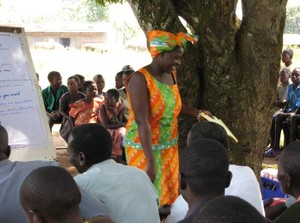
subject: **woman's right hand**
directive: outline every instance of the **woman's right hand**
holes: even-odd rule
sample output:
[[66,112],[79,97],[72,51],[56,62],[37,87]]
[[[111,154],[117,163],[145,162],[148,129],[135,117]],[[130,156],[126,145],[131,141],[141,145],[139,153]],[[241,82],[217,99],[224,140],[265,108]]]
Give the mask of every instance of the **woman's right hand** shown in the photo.
[[156,172],[155,163],[154,161],[150,162],[152,161],[148,162],[147,163],[146,168],[146,172],[152,182],[154,182],[154,181],[156,178]]

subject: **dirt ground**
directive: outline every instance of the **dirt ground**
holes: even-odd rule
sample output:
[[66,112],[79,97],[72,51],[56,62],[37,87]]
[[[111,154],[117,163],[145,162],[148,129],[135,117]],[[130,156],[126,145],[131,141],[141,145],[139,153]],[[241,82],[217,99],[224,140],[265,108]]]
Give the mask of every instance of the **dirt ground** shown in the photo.
[[67,144],[61,136],[60,137],[58,130],[59,132],[60,125],[54,125],[52,132],[52,137],[53,143],[56,149],[56,152],[57,160],[61,165],[63,167],[69,171],[74,177],[78,172],[76,169],[68,160]]

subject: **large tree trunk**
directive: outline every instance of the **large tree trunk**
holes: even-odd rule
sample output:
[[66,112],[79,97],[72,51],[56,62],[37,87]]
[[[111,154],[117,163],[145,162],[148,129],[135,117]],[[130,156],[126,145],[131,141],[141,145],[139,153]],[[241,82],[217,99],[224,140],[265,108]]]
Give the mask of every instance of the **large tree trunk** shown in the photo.
[[[276,1],[272,0],[242,0],[243,12],[243,20],[239,21],[236,17],[235,12],[237,0],[187,0],[183,1],[173,0],[147,0],[139,1],[133,0],[129,2],[141,27],[145,32],[152,29],[160,29],[176,33],[185,29],[178,17],[179,15],[186,20],[189,26],[200,37],[197,46],[189,46],[182,60],[182,65],[177,71],[182,100],[186,104],[207,109],[220,118],[226,123],[239,140],[239,144],[230,144],[232,163],[249,165],[258,173],[261,167],[263,152],[266,147],[276,93],[275,92],[280,63],[280,55],[282,48],[282,38],[285,20],[285,11],[287,0]],[[180,143],[181,150],[185,145],[186,134],[195,120],[180,118],[180,125],[181,138]]]

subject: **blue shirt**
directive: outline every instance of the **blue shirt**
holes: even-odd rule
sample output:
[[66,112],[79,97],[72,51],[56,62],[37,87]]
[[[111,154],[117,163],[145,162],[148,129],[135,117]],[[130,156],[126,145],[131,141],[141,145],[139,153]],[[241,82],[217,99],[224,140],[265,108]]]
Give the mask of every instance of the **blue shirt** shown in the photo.
[[295,110],[300,107],[300,84],[295,88],[294,84],[290,84],[288,87],[286,95],[287,106],[285,110],[285,112],[291,112]]

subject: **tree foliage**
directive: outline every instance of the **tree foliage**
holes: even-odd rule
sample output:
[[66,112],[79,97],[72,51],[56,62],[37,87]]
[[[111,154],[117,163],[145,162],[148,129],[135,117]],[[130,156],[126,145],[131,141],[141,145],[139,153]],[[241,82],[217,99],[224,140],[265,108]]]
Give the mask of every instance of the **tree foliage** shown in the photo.
[[296,6],[292,7],[287,7],[286,20],[285,29],[285,33],[292,34],[296,34],[294,33],[300,34],[300,6]]

